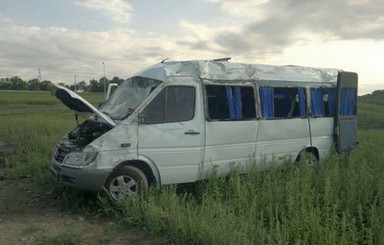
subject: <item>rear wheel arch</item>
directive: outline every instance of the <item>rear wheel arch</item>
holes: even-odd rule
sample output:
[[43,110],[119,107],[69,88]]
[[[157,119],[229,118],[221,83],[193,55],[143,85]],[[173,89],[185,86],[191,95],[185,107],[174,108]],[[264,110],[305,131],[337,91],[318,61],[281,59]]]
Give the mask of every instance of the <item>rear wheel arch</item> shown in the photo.
[[295,161],[300,161],[303,153],[309,154],[313,154],[316,158],[317,161],[321,160],[320,159],[319,150],[315,147],[311,146],[313,147],[307,147],[301,150],[297,157]]

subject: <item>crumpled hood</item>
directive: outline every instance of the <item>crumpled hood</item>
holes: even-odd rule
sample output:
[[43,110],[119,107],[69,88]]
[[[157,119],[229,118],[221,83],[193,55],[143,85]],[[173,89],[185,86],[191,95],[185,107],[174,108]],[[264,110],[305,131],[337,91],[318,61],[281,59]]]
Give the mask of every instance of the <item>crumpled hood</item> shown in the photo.
[[54,95],[61,101],[70,109],[78,113],[94,113],[100,118],[107,123],[112,126],[115,127],[116,125],[112,119],[108,116],[100,111],[87,101],[83,98],[74,92],[67,88],[59,85],[53,85],[52,90],[52,94]]

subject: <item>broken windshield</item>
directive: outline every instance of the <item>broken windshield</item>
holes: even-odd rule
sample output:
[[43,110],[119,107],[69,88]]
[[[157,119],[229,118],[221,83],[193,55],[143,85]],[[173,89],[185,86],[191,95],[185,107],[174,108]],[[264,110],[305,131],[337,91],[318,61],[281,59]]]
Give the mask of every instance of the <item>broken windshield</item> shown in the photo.
[[150,79],[141,77],[134,77],[129,79],[124,82],[118,87],[107,101],[101,105],[100,110],[104,113],[110,116],[112,119],[119,120],[123,119],[130,115],[136,108],[161,82],[157,80]]

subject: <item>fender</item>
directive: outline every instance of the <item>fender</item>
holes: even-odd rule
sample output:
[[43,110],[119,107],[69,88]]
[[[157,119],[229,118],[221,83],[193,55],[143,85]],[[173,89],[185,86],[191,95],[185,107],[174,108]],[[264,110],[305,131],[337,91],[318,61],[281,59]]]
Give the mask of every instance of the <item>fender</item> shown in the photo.
[[161,178],[159,170],[156,164],[149,158],[143,155],[140,155],[139,153],[137,161],[138,160],[141,161],[145,163],[150,167],[155,178],[157,184],[161,185]]
[[298,154],[295,161],[299,161],[301,156],[301,153],[304,152],[313,152],[316,158],[320,161],[320,156],[318,148],[315,146],[308,145],[302,149]]
[[140,164],[142,164],[146,165],[149,169],[150,170],[153,177],[149,179],[154,179],[155,184],[161,185],[161,180],[158,168],[157,167],[153,162],[153,161],[148,158],[140,155],[136,158],[127,159],[121,162],[114,167],[113,170],[114,171],[119,168],[123,165],[125,165],[125,164],[134,166],[140,168]]

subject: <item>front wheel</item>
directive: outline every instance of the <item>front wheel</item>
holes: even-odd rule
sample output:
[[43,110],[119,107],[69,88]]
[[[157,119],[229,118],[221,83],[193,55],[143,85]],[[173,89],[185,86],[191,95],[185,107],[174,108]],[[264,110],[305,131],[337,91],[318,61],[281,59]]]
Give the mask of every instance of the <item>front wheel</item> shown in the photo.
[[115,201],[123,199],[130,196],[134,196],[148,190],[148,181],[144,173],[139,169],[135,167],[131,166],[123,166],[113,172],[109,177],[104,187],[109,193],[110,198]]

